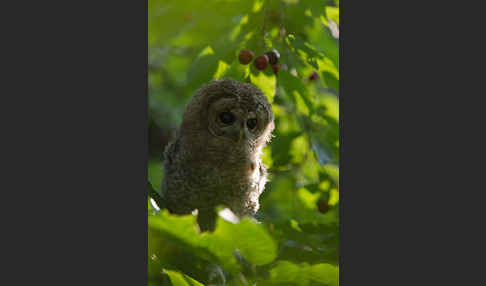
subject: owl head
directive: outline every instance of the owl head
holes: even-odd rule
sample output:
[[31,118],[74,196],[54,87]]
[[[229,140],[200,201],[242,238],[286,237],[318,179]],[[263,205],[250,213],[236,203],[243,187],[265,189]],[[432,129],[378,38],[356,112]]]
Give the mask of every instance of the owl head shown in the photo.
[[198,90],[188,103],[183,118],[182,129],[184,132],[199,133],[203,132],[222,140],[227,145],[248,145],[254,148],[262,146],[271,139],[271,133],[274,128],[274,115],[272,111],[271,106],[261,90],[251,84],[240,82],[227,78],[212,81]]

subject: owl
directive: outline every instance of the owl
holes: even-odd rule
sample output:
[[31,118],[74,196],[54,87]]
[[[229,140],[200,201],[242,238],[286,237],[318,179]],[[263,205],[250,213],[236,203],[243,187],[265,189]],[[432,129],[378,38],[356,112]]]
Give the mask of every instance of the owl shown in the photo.
[[274,127],[274,116],[271,106],[261,90],[250,84],[226,78],[214,80],[197,90],[186,106],[181,125],[173,141],[169,143],[164,152],[164,176],[162,182],[162,198],[167,209],[173,214],[189,214],[197,210],[197,220],[201,231],[214,231],[216,217],[215,206],[224,205],[239,217],[255,215],[259,208],[259,198],[267,181],[267,170],[260,158],[263,148],[271,138]]

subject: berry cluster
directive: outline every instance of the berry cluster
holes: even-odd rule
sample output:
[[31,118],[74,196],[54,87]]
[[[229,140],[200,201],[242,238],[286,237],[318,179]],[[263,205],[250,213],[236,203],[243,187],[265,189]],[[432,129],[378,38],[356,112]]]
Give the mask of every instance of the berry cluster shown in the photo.
[[[270,64],[276,75],[280,67],[278,63],[280,56],[277,50],[273,49],[273,50],[267,52],[263,55],[257,56],[254,60],[254,64],[255,68],[259,70],[263,70]],[[241,64],[246,65],[250,63],[254,57],[254,53],[249,50],[245,49],[240,51],[238,58]]]
[[[270,64],[273,70],[275,75],[278,73],[279,69],[287,69],[287,67],[284,63],[283,65],[278,63],[280,56],[277,50],[274,49],[267,52],[263,55],[258,56],[254,60],[254,65],[257,70],[264,70]],[[244,65],[248,65],[252,61],[254,57],[254,53],[247,49],[245,49],[240,51],[238,58],[239,62]],[[318,72],[314,71],[308,78],[309,81],[315,81],[318,77]]]

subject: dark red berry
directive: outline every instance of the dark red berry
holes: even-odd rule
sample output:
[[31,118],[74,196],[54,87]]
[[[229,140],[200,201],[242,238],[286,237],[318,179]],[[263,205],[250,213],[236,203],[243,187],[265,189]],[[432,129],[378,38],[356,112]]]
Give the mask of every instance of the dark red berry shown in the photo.
[[277,64],[280,57],[280,56],[277,50],[273,49],[273,50],[266,52],[265,55],[267,55],[270,64],[273,65]]
[[277,75],[278,71],[279,71],[280,65],[272,65],[272,69],[273,69],[275,75]]
[[312,81],[316,80],[318,77],[319,77],[317,72],[315,71],[309,76],[309,80]]
[[317,205],[319,212],[320,212],[324,214],[328,212],[331,207],[326,200],[322,199],[319,199],[318,203],[317,201]]
[[254,63],[255,68],[259,70],[264,70],[267,66],[269,62],[269,60],[267,56],[266,55],[262,55],[255,58]]
[[241,64],[246,65],[250,63],[254,56],[253,52],[250,51],[245,49],[240,51],[238,59]]

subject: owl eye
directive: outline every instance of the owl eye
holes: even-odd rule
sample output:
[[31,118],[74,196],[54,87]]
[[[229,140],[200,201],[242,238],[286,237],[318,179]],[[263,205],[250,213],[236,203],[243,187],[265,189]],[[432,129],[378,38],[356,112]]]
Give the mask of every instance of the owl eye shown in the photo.
[[230,124],[234,123],[235,119],[235,117],[232,113],[228,112],[222,112],[219,116],[220,120],[225,124],[231,125]]
[[252,118],[247,120],[247,125],[250,130],[255,128],[257,125],[257,120],[256,118]]

